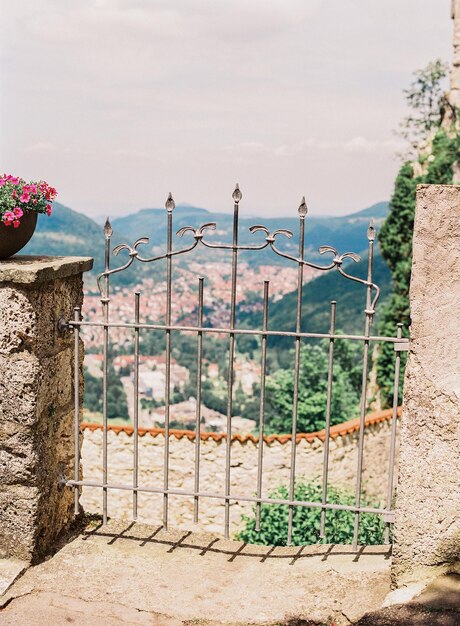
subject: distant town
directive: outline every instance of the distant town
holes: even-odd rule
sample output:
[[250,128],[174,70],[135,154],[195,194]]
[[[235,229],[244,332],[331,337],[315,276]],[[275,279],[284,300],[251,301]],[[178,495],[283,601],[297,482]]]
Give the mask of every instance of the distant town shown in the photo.
[[[204,276],[204,325],[215,327],[228,327],[230,313],[231,269],[228,263],[191,263],[187,266],[174,268],[172,288],[172,320],[174,324],[197,325],[198,276]],[[163,427],[165,419],[166,360],[163,331],[141,331],[139,363],[139,424],[144,427]],[[196,425],[196,333],[174,333],[172,341],[172,353],[170,369],[170,423],[172,427],[194,429]],[[108,416],[112,423],[132,423],[134,416],[134,375],[133,330],[124,328],[110,328],[110,362],[109,375],[111,394],[108,399]],[[211,431],[225,431],[226,416],[228,361],[228,336],[209,337],[210,349],[203,352],[202,382],[201,429]],[[297,268],[266,265],[254,268],[242,262],[238,268],[238,280],[236,300],[240,312],[248,315],[262,311],[263,281],[270,280],[270,301],[277,300],[297,287]],[[143,278],[141,283],[135,286],[112,288],[110,295],[110,321],[134,322],[134,291],[140,291],[140,322],[164,323],[166,308],[166,282],[163,275],[157,282],[153,277]],[[84,328],[86,383],[84,417],[86,421],[98,422],[102,420],[101,404],[103,351],[103,327]],[[247,401],[251,399],[260,380],[260,356],[256,345],[254,351],[246,350],[236,353],[234,387],[236,395],[246,400],[245,418],[235,413],[232,420],[234,432],[251,432],[257,423],[248,416]],[[91,289],[85,295],[83,314],[86,321],[102,322],[102,310],[100,294]],[[184,350],[173,350],[178,344],[190,346],[190,360],[183,357]],[[308,267],[304,280],[309,282],[318,273]]]

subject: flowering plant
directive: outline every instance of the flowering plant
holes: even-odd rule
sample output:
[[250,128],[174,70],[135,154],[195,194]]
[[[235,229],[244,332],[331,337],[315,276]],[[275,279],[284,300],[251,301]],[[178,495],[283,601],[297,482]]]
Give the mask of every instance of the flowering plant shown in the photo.
[[0,221],[6,226],[12,226],[17,229],[21,223],[21,219],[26,211],[33,211],[39,213],[45,213],[49,216],[53,210],[51,204],[57,195],[57,191],[44,181],[26,183],[22,178],[12,176],[11,174],[3,174],[0,178]]

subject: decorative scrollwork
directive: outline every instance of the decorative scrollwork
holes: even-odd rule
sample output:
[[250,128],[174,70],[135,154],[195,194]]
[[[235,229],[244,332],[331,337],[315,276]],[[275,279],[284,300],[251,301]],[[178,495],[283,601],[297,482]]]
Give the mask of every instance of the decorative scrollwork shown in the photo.
[[129,256],[134,257],[138,256],[138,252],[137,249],[138,245],[143,244],[149,244],[149,237],[145,237],[139,238],[131,247],[129,244],[121,244],[113,248],[113,254],[118,255],[120,251],[125,249],[129,251]]
[[181,237],[188,232],[191,232],[196,240],[199,240],[203,238],[206,230],[217,230],[217,224],[213,222],[205,224],[198,228],[196,228],[189,226],[184,227],[178,230],[176,233],[177,236]]
[[[230,244],[207,241],[205,237],[208,231],[216,231],[218,225],[214,222],[205,223],[199,227],[187,226],[180,228],[175,235],[182,239],[185,235],[191,235],[194,240],[190,246],[176,250],[172,250],[171,245],[167,252],[153,257],[144,257],[139,254],[138,246],[149,244],[149,237],[141,237],[132,245],[124,243],[113,248],[113,254],[117,256],[121,251],[127,251],[129,258],[123,265],[113,269],[109,269],[110,243],[113,231],[108,218],[105,224],[104,229],[106,244],[106,266],[104,272],[98,275],[97,282],[99,290],[103,299],[108,299],[108,279],[110,275],[124,271],[132,265],[135,259],[142,263],[149,263],[159,261],[166,258],[170,258],[190,252],[200,244],[208,248],[223,250],[250,251],[257,251],[270,247],[276,255],[299,265],[322,271],[330,271],[336,269],[343,277],[366,286],[374,296],[369,303],[365,313],[373,315],[380,293],[380,289],[372,280],[372,271],[371,262],[367,280],[344,271],[343,264],[348,258],[356,263],[362,260],[358,254],[351,252],[347,252],[340,254],[336,248],[326,245],[319,247],[319,255],[332,254],[330,263],[323,265],[304,259],[302,248],[297,257],[282,251],[276,245],[280,236],[290,239],[294,236],[292,231],[281,228],[271,231],[264,225],[257,224],[250,227],[249,231],[253,234],[260,232],[265,233],[265,240],[262,244],[250,245],[239,245],[235,236],[238,232],[238,210],[242,195],[237,183],[232,196],[234,203],[234,241]],[[300,221],[301,240],[303,243],[304,224],[308,211],[304,196],[298,209]],[[168,228],[172,229],[171,215],[175,207],[174,200],[170,192],[165,205],[168,213]],[[372,253],[376,233],[372,220],[367,233],[370,256]],[[105,279],[105,286],[102,285],[102,279]]]

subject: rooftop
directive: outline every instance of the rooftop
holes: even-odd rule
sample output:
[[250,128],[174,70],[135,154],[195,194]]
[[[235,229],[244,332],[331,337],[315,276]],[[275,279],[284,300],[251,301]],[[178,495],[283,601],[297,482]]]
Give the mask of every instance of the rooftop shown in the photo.
[[[355,419],[344,422],[331,427],[329,435],[333,438],[346,436],[360,430],[360,418]],[[365,427],[367,427],[392,420],[392,409],[386,410],[378,411],[368,414],[365,418]],[[324,442],[325,436],[325,430],[308,433],[298,433],[296,436],[296,443],[305,440],[310,443],[317,439]],[[275,442],[284,444],[292,440],[291,434],[275,435],[270,435],[264,436],[264,441],[269,444]],[[164,436],[165,428],[148,428],[138,427],[138,433],[140,437],[144,436],[148,434],[153,437]],[[177,440],[185,437],[191,440],[195,440],[195,431],[175,429],[170,429],[170,436],[174,436]],[[230,440],[242,443],[250,442],[257,443],[258,437],[252,434],[243,434],[235,433]],[[117,434],[124,433],[130,436],[135,432],[133,426],[121,426],[109,425],[107,429]],[[215,441],[221,441],[226,439],[226,433],[201,432],[200,437],[201,440],[213,439]],[[81,422],[81,430],[103,430],[103,425],[86,422]],[[397,416],[401,416],[402,408],[398,407]]]

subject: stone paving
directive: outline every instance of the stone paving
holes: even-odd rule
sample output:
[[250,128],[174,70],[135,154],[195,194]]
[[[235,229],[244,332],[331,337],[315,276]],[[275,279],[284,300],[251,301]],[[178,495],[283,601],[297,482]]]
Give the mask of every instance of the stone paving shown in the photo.
[[124,522],[110,522],[106,528],[95,522],[46,561],[29,569],[13,585],[4,597],[0,614],[0,626],[38,626],[70,623],[79,626],[113,626],[121,624],[154,624],[160,626],[175,626],[181,624],[263,624],[298,623],[299,618],[308,623],[345,625],[355,622],[367,612],[380,608],[390,588],[390,555],[388,547],[366,547],[355,555],[348,546],[317,546],[292,548],[256,546],[219,539],[212,535],[181,531],[166,532],[159,527]]
[[400,604],[367,614],[357,622],[356,626],[460,626],[460,575],[453,573],[438,577],[427,585],[421,593],[404,604]]

